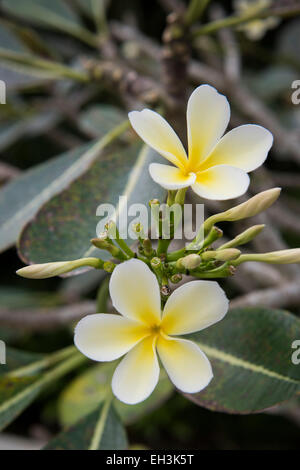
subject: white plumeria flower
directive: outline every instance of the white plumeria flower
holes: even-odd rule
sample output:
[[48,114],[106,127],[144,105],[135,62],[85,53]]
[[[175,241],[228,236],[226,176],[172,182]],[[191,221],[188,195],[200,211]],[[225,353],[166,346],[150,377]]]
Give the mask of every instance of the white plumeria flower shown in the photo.
[[112,391],[118,399],[128,404],[135,404],[144,400],[151,394],[158,382],[160,370],[157,353],[171,380],[176,387],[185,393],[196,393],[206,387],[213,377],[211,365],[207,357],[194,342],[178,338],[178,335],[186,334],[201,330],[221,320],[227,312],[228,301],[224,292],[215,281],[192,281],[178,288],[168,299],[162,313],[159,286],[155,276],[145,263],[139,260],[132,259],[117,266],[112,274],[110,282],[110,294],[114,307],[122,314],[91,314],[82,319],[76,327],[74,341],[77,348],[86,356],[96,361],[112,361],[126,354],[115,370],[112,381]]
[[132,126],[139,136],[151,147],[176,166],[152,163],[149,168],[150,174],[154,181],[166,189],[170,190],[179,189],[191,186],[194,192],[205,199],[224,200],[237,197],[245,193],[249,185],[249,177],[247,173],[254,170],[264,162],[272,145],[273,139],[272,134],[266,129],[258,125],[249,124],[240,126],[223,135],[228,125],[230,118],[230,107],[226,97],[218,93],[216,89],[208,85],[202,85],[195,89],[189,99],[187,108],[188,156],[178,136],[166,120],[157,113],[148,109],[130,112],[129,117]]

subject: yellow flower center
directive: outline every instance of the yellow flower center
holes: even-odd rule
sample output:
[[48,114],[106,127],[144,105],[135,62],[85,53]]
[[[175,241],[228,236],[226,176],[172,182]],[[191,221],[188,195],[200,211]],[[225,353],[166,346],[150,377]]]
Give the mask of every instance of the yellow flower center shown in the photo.
[[150,331],[151,335],[156,335],[160,334],[161,330],[161,324],[158,324],[150,326]]

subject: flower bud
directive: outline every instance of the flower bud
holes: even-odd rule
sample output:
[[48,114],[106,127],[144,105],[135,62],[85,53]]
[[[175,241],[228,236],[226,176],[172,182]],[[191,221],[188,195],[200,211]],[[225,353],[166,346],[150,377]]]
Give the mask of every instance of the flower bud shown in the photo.
[[112,273],[114,269],[116,266],[113,262],[109,261],[105,261],[107,262],[104,262],[103,267],[104,270],[109,273]]
[[186,250],[202,250],[210,245],[223,236],[223,231],[217,227],[213,226],[208,233],[207,235],[203,240],[203,235],[202,231],[200,231],[194,241],[193,241],[187,246]]
[[293,249],[289,249],[266,253],[257,253],[251,254],[253,253],[241,255],[234,263],[235,267],[236,266],[244,262],[250,261],[263,262],[271,264],[285,264],[300,263],[300,248]]
[[207,261],[212,259],[225,262],[237,259],[240,255],[241,254],[240,250],[239,250],[235,248],[229,248],[224,250],[216,251],[207,251],[201,254],[203,261]]
[[96,247],[100,249],[108,251],[112,256],[116,258],[120,258],[124,259],[124,257],[120,249],[111,242],[112,241],[103,240],[100,238],[95,238],[91,240],[91,243]]
[[152,268],[156,269],[160,267],[161,267],[162,263],[160,258],[158,257],[153,257],[151,260],[151,264]]
[[160,203],[159,200],[155,198],[153,200],[152,198],[149,202],[149,205],[150,207],[158,205],[159,207]]
[[176,267],[180,269],[192,270],[193,269],[197,268],[201,263],[201,257],[197,254],[192,254],[188,255],[179,259],[176,263]]
[[171,290],[169,286],[167,285],[163,285],[161,288],[161,293],[164,298],[168,297],[171,293]]
[[102,231],[104,232],[100,232],[98,235],[98,240],[101,241],[107,241],[109,240],[109,236],[107,231]]
[[40,279],[50,278],[59,275],[66,273],[84,266],[90,266],[99,269],[103,268],[103,260],[96,258],[83,258],[77,260],[71,261],[55,262],[40,264],[35,264],[19,269],[17,272],[18,275],[25,278]]
[[146,256],[151,256],[153,252],[152,244],[150,239],[149,238],[145,238],[143,241],[142,245],[143,245],[144,252]]
[[136,223],[132,225],[132,229],[135,234],[136,234],[140,241],[141,240],[146,238],[146,236],[143,227],[141,223]]
[[179,273],[172,275],[170,279],[173,284],[175,284],[179,283],[182,279],[182,275]]
[[253,239],[264,229],[265,225],[261,224],[262,225],[256,225],[249,228],[240,234],[238,235],[232,240],[219,247],[218,250],[222,250],[226,248],[232,248],[238,246],[243,245],[250,242]]
[[269,208],[278,198],[281,192],[281,188],[273,188],[266,191],[260,193],[251,198],[247,201],[224,212],[214,215],[210,217],[205,221],[204,226],[205,233],[207,233],[215,223],[222,221],[235,221],[254,216],[263,211]]
[[114,240],[118,238],[118,230],[116,224],[113,220],[110,220],[105,226],[105,227],[107,230],[108,236],[109,238]]

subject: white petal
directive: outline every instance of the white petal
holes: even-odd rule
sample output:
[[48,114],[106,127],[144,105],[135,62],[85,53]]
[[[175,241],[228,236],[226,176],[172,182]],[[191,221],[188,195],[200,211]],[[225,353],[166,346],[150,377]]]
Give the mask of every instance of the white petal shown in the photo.
[[177,388],[186,393],[195,393],[200,391],[206,387],[213,377],[211,365],[207,357],[195,343],[191,341],[160,336],[157,342],[157,351],[164,367],[170,379]]
[[91,314],[80,320],[75,329],[75,333],[74,342],[77,348],[86,356],[95,361],[111,361],[120,357],[126,353],[149,333],[144,326],[139,323],[130,320],[119,315],[109,314]]
[[187,158],[185,150],[179,138],[175,132],[165,119],[157,113],[148,109],[144,109],[141,112],[133,111],[128,114],[131,125],[143,141],[175,165],[179,167],[183,168],[187,162]]
[[186,175],[178,168],[166,165],[156,163],[152,163],[149,167],[149,171],[152,178],[155,182],[164,188],[170,190],[179,189],[187,187],[191,185],[195,182],[196,178],[196,173],[190,173]]
[[234,129],[229,132],[221,139],[205,162],[201,166],[201,171],[216,165],[224,164],[237,167],[247,172],[252,171],[263,164],[273,143],[273,136],[268,130],[261,126],[249,124],[241,126]]
[[223,290],[216,281],[192,281],[183,285],[175,290],[168,299],[163,312],[162,321],[162,327],[164,332],[168,335],[178,335],[190,333],[201,330],[208,327],[221,320],[225,315],[228,309],[228,300]]
[[146,399],[153,391],[157,384],[159,377],[159,365],[155,349],[155,337],[152,336],[145,339],[141,342],[124,357],[116,369],[112,381],[112,390],[116,397],[121,401],[128,404],[136,404]]
[[197,174],[196,182],[192,186],[193,191],[201,197],[213,200],[225,200],[239,197],[247,191],[250,181],[249,177],[246,172],[238,168],[226,165],[218,165],[201,172],[200,170]]
[[115,268],[111,276],[109,288],[112,302],[115,309],[123,315],[134,320],[142,322],[152,326],[159,323],[161,316],[159,284],[155,276],[145,263],[136,259],[132,259],[122,263]]
[[202,85],[195,89],[188,101],[187,114],[188,139],[189,157],[189,167],[192,171],[196,171],[201,163],[208,155],[224,133],[228,125],[230,117],[230,107],[226,97],[218,93],[216,89],[208,85]]

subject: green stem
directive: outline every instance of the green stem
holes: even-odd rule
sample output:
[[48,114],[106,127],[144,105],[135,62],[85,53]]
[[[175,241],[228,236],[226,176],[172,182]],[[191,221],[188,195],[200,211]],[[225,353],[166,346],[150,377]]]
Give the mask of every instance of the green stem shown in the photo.
[[233,275],[235,271],[235,267],[234,269],[232,261],[229,265],[229,263],[225,263],[219,267],[214,269],[210,271],[198,272],[195,270],[192,271],[192,275],[196,277],[201,279],[212,278],[225,278]]
[[97,312],[102,313],[106,313],[107,311],[107,302],[109,295],[109,282],[110,278],[106,277],[102,282],[98,290],[96,303],[97,307]]
[[183,188],[178,190],[176,195],[175,198],[175,203],[177,204],[184,205],[186,193],[188,188]]
[[175,202],[176,192],[176,190],[168,190],[167,204],[168,206],[172,206]]
[[109,233],[110,237],[112,232],[114,237],[115,238],[113,238],[118,245],[129,258],[131,258],[135,257],[135,254],[130,248],[127,244],[124,239],[121,238],[117,227],[115,222],[111,221],[107,224],[108,235]]
[[157,255],[160,256],[163,254],[166,254],[169,246],[171,242],[171,239],[160,239],[158,240],[157,251]]
[[292,8],[280,8],[272,10],[273,9],[265,9],[265,8],[260,11],[253,12],[246,14],[238,16],[234,15],[219,20],[213,21],[200,27],[196,29],[192,32],[192,37],[197,37],[201,35],[212,34],[223,28],[236,26],[242,24],[258,19],[262,19],[267,18],[270,16],[274,16],[283,18],[293,16],[300,15],[300,6],[296,6]]
[[166,259],[168,261],[176,261],[180,258],[183,257],[186,251],[186,248],[182,248],[182,249],[175,251],[171,253],[168,253]]
[[210,2],[210,0],[191,0],[188,7],[185,17],[185,24],[189,26],[193,23],[199,20]]

